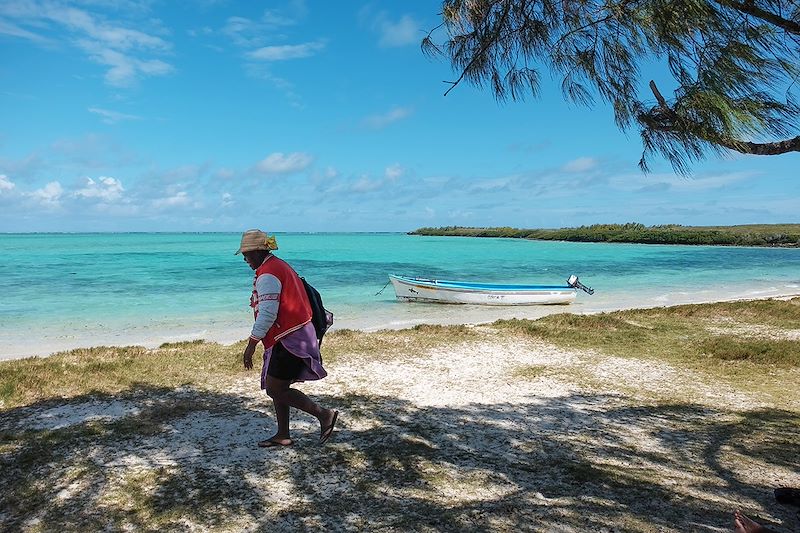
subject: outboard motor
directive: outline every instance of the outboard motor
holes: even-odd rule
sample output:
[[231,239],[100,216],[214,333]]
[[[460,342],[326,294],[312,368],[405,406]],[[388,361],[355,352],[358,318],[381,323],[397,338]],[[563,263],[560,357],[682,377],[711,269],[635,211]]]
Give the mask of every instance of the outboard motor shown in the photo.
[[576,275],[572,275],[568,278],[567,283],[568,285],[574,288],[578,288],[591,295],[595,292],[593,289],[588,287],[581,283]]

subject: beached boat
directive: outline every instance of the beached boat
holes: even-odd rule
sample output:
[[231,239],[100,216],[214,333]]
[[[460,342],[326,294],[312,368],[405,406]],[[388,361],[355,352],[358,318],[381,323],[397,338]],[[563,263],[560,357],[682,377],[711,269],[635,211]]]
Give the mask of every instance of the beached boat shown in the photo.
[[591,294],[593,290],[583,285],[575,275],[571,276],[565,285],[530,285],[496,284],[441,280],[393,275],[388,275],[393,286],[398,300],[461,304],[500,305],[542,305],[569,304],[576,299],[578,287]]

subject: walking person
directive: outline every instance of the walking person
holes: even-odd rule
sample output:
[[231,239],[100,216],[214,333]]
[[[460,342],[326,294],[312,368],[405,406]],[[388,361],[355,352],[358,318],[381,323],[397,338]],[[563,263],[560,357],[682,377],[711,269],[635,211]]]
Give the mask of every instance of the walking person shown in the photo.
[[322,366],[318,340],[311,320],[312,312],[302,281],[289,264],[271,253],[278,248],[276,238],[254,228],[243,233],[240,246],[236,253],[241,253],[247,263],[255,272],[255,276],[250,304],[254,311],[255,321],[248,343],[243,353],[243,362],[246,369],[253,369],[253,355],[258,344],[262,343],[265,349],[261,374],[261,386],[272,399],[276,415],[277,431],[275,435],[258,443],[260,447],[290,446],[292,442],[289,426],[290,407],[295,407],[317,418],[320,423],[320,444],[325,443],[332,435],[338,416],[338,411],[321,407],[302,392],[290,386],[296,382],[317,380],[324,378],[328,374]]

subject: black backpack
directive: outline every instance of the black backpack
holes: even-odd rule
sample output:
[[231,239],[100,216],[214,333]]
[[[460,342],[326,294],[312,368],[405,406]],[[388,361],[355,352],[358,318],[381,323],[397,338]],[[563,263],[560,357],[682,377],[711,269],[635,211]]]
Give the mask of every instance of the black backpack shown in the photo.
[[302,277],[300,277],[306,291],[312,312],[312,323],[314,327],[320,347],[324,335],[327,330],[333,323],[333,314],[329,311],[325,309],[322,300],[320,293]]

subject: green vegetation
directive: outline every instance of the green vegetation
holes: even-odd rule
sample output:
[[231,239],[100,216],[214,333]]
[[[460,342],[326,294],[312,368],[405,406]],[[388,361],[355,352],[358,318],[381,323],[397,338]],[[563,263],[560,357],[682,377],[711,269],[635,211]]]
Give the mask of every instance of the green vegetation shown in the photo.
[[569,348],[598,350],[609,355],[666,361],[697,369],[736,374],[736,363],[742,363],[749,371],[756,365],[773,368],[800,368],[800,339],[796,328],[800,322],[800,297],[787,301],[771,300],[694,304],[663,308],[639,309],[589,315],[561,314],[550,315],[537,320],[502,320],[495,323],[495,327],[521,332]]
[[573,228],[547,229],[520,229],[507,227],[484,228],[451,226],[436,228],[421,228],[409,233],[413,235],[444,236],[493,237],[584,242],[599,242],[661,244],[748,246],[800,247],[800,224],[750,225],[726,226],[697,226],[665,225],[646,226],[639,223],[627,223],[625,224],[598,224]]
[[[457,76],[445,95],[463,80],[481,88],[487,88],[500,101],[540,95],[542,79],[556,80],[566,100],[591,107],[598,98],[612,107],[617,127],[639,131],[644,148],[639,166],[647,172],[649,158],[656,153],[667,159],[677,172],[688,173],[692,165],[709,153],[720,153],[728,149],[749,154],[774,155],[800,151],[800,138],[797,127],[800,108],[796,105],[800,31],[797,0],[774,0],[767,2],[715,1],[637,2],[618,0],[563,2],[554,0],[530,1],[442,0],[442,21],[422,42],[423,52],[449,60]],[[647,92],[643,73],[652,71],[654,62],[670,74],[658,82],[671,91],[663,94],[652,79]]]

